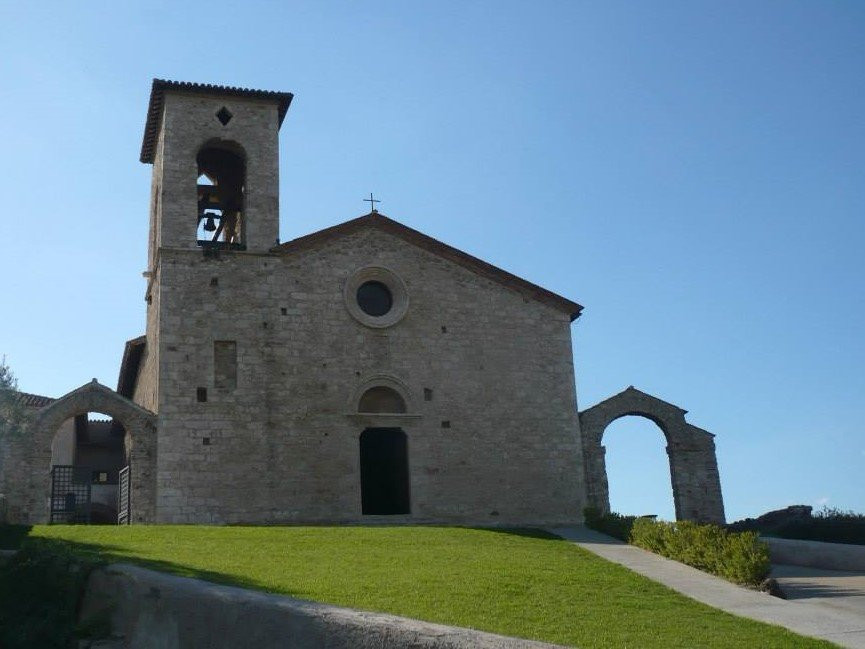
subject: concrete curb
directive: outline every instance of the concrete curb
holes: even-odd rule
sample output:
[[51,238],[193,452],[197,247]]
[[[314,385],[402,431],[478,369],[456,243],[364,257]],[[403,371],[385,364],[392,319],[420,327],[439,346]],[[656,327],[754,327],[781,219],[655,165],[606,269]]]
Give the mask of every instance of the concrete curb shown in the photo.
[[675,561],[659,556],[582,526],[565,527],[548,530],[608,560],[617,563],[698,601],[739,616],[784,627],[799,634],[828,640],[844,647],[865,649],[865,617],[851,611],[840,610],[812,601],[807,602],[782,600],[763,593],[744,588]]
[[846,571],[865,571],[865,546],[804,540],[786,539],[771,537],[761,537],[769,546],[772,563]]
[[358,649],[411,648],[424,649],[551,649],[554,645],[430,623],[378,613],[365,612],[160,573],[132,565],[116,564],[92,572],[81,608],[81,621],[86,622],[110,614],[113,635],[123,638],[123,646],[132,649],[177,649],[189,647],[278,649],[297,648]]

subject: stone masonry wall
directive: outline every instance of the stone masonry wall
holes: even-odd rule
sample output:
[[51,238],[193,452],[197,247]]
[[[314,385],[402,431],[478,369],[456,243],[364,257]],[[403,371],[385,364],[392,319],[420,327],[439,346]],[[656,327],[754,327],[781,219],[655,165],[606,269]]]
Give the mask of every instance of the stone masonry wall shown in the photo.
[[162,189],[164,180],[163,176],[164,138],[164,130],[160,130],[156,144],[156,154],[152,167],[151,190],[150,221],[148,243],[148,270],[155,268],[159,244],[163,240],[161,229],[164,200]]
[[[5,522],[20,524],[27,524],[39,521],[41,516],[47,515],[48,501],[40,489],[39,481],[34,477],[40,469],[46,476],[51,472],[50,460],[41,466],[33,460],[31,449],[31,430],[29,429],[18,435],[0,437],[0,494],[4,494]],[[28,408],[29,416],[35,418],[40,408]],[[34,503],[38,511],[33,511]]]
[[158,269],[154,274],[149,296],[149,302],[147,306],[146,325],[146,344],[143,356],[141,360],[134,394],[133,401],[152,412],[158,412],[159,334],[160,292]]
[[[159,363],[157,521],[209,523],[370,520],[361,516],[358,437],[367,426],[401,427],[408,436],[411,514],[398,520],[525,524],[558,524],[579,520],[585,500],[568,315],[371,227],[307,250],[284,255],[222,252],[216,259],[197,251],[162,250],[159,270]],[[387,267],[405,282],[410,303],[404,319],[389,328],[374,329],[359,323],[347,310],[342,289],[355,270],[371,265]],[[359,415],[354,412],[360,387],[388,380],[403,387],[409,402],[406,415]],[[236,341],[237,388],[218,388],[214,386],[214,341]],[[207,402],[198,402],[198,387],[207,389]],[[148,331],[148,354],[154,352]]]

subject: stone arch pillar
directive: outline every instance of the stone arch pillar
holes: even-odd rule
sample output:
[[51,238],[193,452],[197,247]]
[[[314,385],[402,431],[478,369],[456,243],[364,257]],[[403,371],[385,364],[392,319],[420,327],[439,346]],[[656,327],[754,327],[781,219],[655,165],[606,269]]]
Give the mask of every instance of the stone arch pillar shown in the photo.
[[131,502],[132,520],[136,522],[153,522],[155,518],[156,452],[156,415],[107,387],[93,380],[38,411],[30,427],[29,435],[19,443],[27,445],[23,456],[26,460],[18,480],[19,487],[9,498],[21,503],[21,510],[27,513],[27,523],[44,523],[48,521],[48,504],[51,486],[50,470],[52,441],[61,424],[71,417],[93,411],[109,415],[123,425],[130,440]]
[[605,430],[612,421],[627,415],[643,416],[656,423],[666,438],[676,516],[677,520],[693,520],[703,522],[724,523],[725,518],[713,434],[687,423],[684,418],[687,411],[629,386],[622,392],[580,413],[588,503],[603,512],[609,512],[609,492],[602,438]]

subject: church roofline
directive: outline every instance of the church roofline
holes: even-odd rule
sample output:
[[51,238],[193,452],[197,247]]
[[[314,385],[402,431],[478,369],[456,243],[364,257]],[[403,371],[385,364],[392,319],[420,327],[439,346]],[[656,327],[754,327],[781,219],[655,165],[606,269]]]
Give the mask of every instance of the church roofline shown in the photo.
[[352,233],[364,227],[376,227],[430,252],[460,265],[480,275],[512,289],[525,296],[553,307],[568,314],[572,322],[580,316],[583,307],[579,304],[521,278],[471,255],[391,219],[376,211],[368,214],[281,244],[272,249],[276,253],[288,253],[310,248],[340,236]]
[[164,102],[164,94],[166,90],[189,94],[217,95],[248,98],[273,100],[278,102],[278,124],[280,128],[293,98],[293,94],[288,92],[271,91],[250,89],[230,86],[175,81],[153,78],[140,157],[141,163],[153,163],[156,143],[162,118],[162,110]]

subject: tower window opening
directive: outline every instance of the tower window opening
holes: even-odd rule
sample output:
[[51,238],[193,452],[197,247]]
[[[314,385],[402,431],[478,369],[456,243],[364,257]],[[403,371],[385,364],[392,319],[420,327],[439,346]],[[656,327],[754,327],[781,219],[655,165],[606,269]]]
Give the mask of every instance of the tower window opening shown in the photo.
[[226,126],[232,118],[233,114],[224,106],[217,111],[216,116],[217,118],[223,126]]
[[243,219],[245,174],[245,163],[242,156],[218,144],[204,146],[197,156],[198,174],[197,191],[198,203],[197,226],[197,241],[201,247],[211,248],[243,249],[245,224]]

